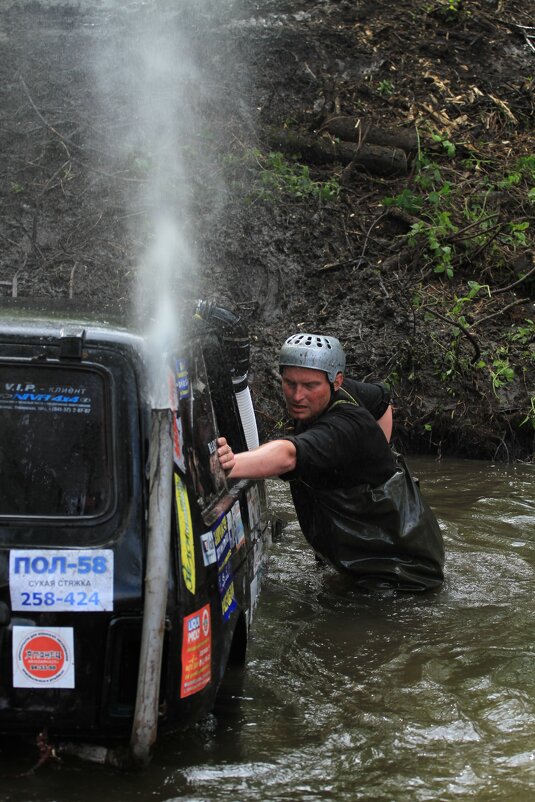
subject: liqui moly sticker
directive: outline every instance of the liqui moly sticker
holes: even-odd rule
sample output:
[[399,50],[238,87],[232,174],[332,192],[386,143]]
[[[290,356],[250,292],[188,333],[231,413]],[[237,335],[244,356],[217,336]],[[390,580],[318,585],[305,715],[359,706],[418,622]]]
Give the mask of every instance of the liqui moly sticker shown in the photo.
[[39,550],[15,550],[10,550],[9,577],[12,610],[23,611],[35,610],[44,612],[61,611],[85,612],[113,611],[113,593],[114,557],[113,551],[104,549],[66,550],[45,549]]
[[73,640],[73,629],[69,627],[52,627],[44,628],[21,626],[14,626],[12,642],[13,678],[13,686],[20,688],[75,688],[75,674]]
[[210,605],[206,604],[203,608],[184,618],[183,627],[182,652],[182,675],[180,693],[180,697],[184,698],[200,691],[210,683],[211,679],[211,626]]

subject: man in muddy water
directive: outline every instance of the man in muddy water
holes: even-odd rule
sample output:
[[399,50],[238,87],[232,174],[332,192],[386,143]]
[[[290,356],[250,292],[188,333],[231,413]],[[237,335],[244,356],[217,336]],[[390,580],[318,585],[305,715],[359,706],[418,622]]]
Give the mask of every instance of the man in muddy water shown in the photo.
[[345,355],[338,339],[318,334],[295,334],[287,339],[280,352],[279,365],[285,402],[295,425],[295,434],[271,441],[252,450],[235,454],[223,436],[218,441],[218,456],[229,480],[278,477],[289,482],[301,529],[318,557],[353,577],[358,586],[368,589],[395,589],[409,591],[421,591],[439,587],[443,580],[444,549],[440,529],[435,517],[423,500],[401,456],[392,451],[389,444],[392,428],[392,411],[387,388],[381,384],[359,382],[344,376]]

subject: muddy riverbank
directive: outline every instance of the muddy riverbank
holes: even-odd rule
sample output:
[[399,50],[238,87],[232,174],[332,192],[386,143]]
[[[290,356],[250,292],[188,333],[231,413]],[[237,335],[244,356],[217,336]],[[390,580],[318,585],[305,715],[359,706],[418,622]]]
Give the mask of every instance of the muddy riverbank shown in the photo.
[[[527,26],[534,22],[524,2],[349,2],[289,0],[179,2],[6,2],[0,14],[2,203],[0,287],[7,294],[15,282],[18,295],[70,296],[96,306],[132,304],[137,292],[138,264],[155,238],[155,209],[163,205],[169,218],[179,222],[184,246],[171,287],[181,301],[201,296],[221,298],[244,318],[252,334],[252,383],[263,437],[270,437],[286,424],[274,369],[279,343],[294,330],[320,329],[340,337],[348,353],[349,371],[359,377],[383,377],[391,383],[396,409],[395,443],[406,450],[504,460],[532,458],[535,420],[534,394],[533,223],[535,168],[533,141],[535,54]],[[343,141],[328,125],[333,118],[351,120],[358,133],[354,158],[324,156]],[[395,138],[374,164],[362,160],[371,127]],[[401,169],[391,174],[383,166],[393,152]],[[395,147],[408,134],[417,143],[412,150]],[[142,61],[148,43],[162,61]],[[154,195],[155,174],[163,188],[163,195]],[[158,118],[158,100],[170,115]]]

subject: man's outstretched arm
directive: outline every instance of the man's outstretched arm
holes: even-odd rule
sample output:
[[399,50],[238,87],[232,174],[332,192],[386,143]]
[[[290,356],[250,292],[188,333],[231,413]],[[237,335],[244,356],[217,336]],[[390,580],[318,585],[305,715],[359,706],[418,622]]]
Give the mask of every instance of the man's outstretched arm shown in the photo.
[[218,441],[218,447],[217,452],[220,463],[227,477],[231,479],[262,479],[279,476],[296,468],[296,447],[290,440],[274,440],[252,450],[235,454],[223,436]]

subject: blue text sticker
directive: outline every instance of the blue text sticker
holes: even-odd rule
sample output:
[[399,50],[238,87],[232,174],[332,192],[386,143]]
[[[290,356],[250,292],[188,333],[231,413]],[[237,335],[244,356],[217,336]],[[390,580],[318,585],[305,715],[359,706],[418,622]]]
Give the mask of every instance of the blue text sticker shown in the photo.
[[13,611],[38,611],[42,612],[61,611],[84,612],[113,611],[113,550],[45,550],[11,550],[9,573],[11,604]]

